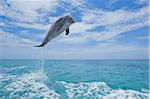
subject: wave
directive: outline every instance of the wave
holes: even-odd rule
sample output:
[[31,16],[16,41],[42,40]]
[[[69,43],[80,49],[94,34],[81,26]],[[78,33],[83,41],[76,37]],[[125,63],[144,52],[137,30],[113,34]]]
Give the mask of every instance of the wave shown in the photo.
[[62,93],[58,91],[56,91],[55,87],[54,89],[50,89],[46,83],[48,81],[49,81],[47,76],[44,71],[40,69],[34,72],[27,73],[23,75],[19,76],[3,74],[0,75],[0,82],[2,85],[2,82],[11,80],[13,81],[3,87],[3,93],[0,94],[0,97],[6,99],[30,99],[62,99],[60,98],[67,99],[65,98],[70,99],[149,99],[150,97],[149,92],[143,91],[145,92],[142,92],[134,90],[113,89],[110,87],[104,82],[88,82],[70,83],[62,81],[56,81],[56,85],[58,89],[59,90],[63,90],[64,93]]
[[119,90],[111,89],[106,83],[102,82],[85,82],[75,83],[77,84],[73,83],[68,83],[61,81],[56,83],[60,84],[59,85],[64,87],[65,88],[65,92],[66,92],[69,99],[84,99],[82,98],[87,99],[149,99],[150,97],[150,95],[147,93],[145,93],[133,90],[129,90],[117,89]]
[[39,71],[35,71],[37,72],[28,73],[22,76],[20,76],[13,82],[6,86],[5,86],[4,90],[5,88],[5,93],[8,94],[9,94],[9,98],[12,99],[18,99],[22,98],[29,99],[36,99],[34,98],[39,99],[43,98],[46,99],[59,99],[59,94],[58,94],[53,90],[49,89],[47,85],[43,82],[48,79],[46,75],[43,72]]

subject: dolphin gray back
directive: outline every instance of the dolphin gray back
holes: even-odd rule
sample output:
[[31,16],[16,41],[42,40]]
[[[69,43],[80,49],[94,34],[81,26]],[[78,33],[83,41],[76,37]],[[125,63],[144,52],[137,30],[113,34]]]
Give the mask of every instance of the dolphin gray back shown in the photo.
[[64,20],[65,22],[64,17],[61,18],[54,23],[52,25],[50,28],[50,29],[48,33],[44,39],[43,42],[43,44],[46,44],[55,37],[55,33],[59,31],[62,26],[64,25]]

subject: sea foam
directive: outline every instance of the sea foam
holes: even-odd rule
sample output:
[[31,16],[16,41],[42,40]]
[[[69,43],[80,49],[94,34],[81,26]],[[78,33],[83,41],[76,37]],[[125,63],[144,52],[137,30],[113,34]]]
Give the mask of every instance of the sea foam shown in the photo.
[[21,99],[19,98],[24,99],[22,98],[29,99],[36,99],[34,98],[39,99],[40,98],[49,99],[59,99],[59,94],[58,94],[54,91],[48,88],[48,86],[43,82],[48,79],[46,75],[42,72],[41,71],[38,71],[34,72],[28,73],[18,77],[15,81],[6,86],[5,87],[5,91],[9,94],[9,98],[13,99],[16,98]]
[[150,97],[149,93],[145,93],[133,90],[128,90],[118,89],[116,90],[109,87],[106,83],[102,82],[88,82],[72,83],[68,83],[61,81],[56,83],[60,84],[59,85],[64,87],[65,89],[65,91],[67,95],[68,99],[149,99]]

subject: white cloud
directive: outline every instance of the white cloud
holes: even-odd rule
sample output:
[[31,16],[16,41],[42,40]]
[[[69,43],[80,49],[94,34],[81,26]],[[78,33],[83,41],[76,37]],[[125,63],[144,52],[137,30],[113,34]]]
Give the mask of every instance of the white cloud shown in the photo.
[[80,33],[80,34],[87,31],[88,30],[92,29],[97,26],[99,25],[97,24],[88,24],[84,22],[76,22],[75,24],[71,25],[70,30],[72,31],[70,32],[76,33]]
[[[100,10],[101,9],[91,10],[90,12],[86,13],[84,13],[84,15],[82,18],[82,22],[76,24],[71,27],[72,31],[78,33],[81,35],[73,35],[67,38],[64,38],[59,41],[61,41],[69,43],[81,43],[86,42],[90,40],[101,41],[106,41],[120,35],[121,34],[130,31],[135,30],[139,28],[141,28],[145,26],[148,26],[149,23],[148,18],[149,14],[149,10],[147,6],[136,11],[127,11],[123,9],[118,10],[114,11],[113,12]],[[90,30],[97,27],[103,27],[103,29],[102,30],[89,32],[88,30]]]
[[68,11],[70,13],[75,11],[76,10],[85,11],[86,8],[86,10],[90,9],[86,6],[90,3],[87,2],[87,0],[60,0],[59,4],[60,2],[62,7],[63,5],[63,9],[65,9],[67,13]]
[[107,7],[111,7],[114,3],[118,1],[119,0],[110,0],[106,5]]
[[[45,1],[41,0],[7,0],[9,1],[4,1],[0,2],[0,15],[3,15],[11,18],[20,22],[35,23],[36,23],[41,20],[44,20],[44,18],[48,18],[51,23],[52,21],[55,17],[58,17],[62,15],[58,15],[54,17],[53,16],[49,16],[49,14],[51,14],[55,12],[56,12],[56,8],[61,8],[66,10],[65,14],[66,13],[69,13],[67,12],[73,9],[72,7],[77,7],[77,9],[80,9],[83,5],[81,4],[85,3],[84,0],[43,0]],[[65,5],[66,3],[69,5]],[[70,8],[70,9],[67,8],[71,7]],[[65,4],[64,3],[65,1]]]
[[16,46],[20,45],[18,46],[23,45],[32,45],[32,46],[38,43],[29,39],[21,38],[13,34],[7,33],[9,32],[5,32],[1,30],[0,31],[0,39],[1,37],[0,41],[0,45],[7,45],[12,46]]
[[139,9],[136,11],[129,11],[122,9],[117,10],[113,11],[104,11],[100,9],[94,9],[89,11],[83,15],[82,20],[88,23],[94,23],[92,24],[96,23],[100,25],[109,25],[118,23],[125,22],[130,20],[133,21],[137,19],[142,17],[143,18],[145,19],[145,16],[149,16],[148,15],[149,10],[148,7],[144,7],[140,9]]
[[[10,17],[14,19],[17,19],[18,21],[29,22],[34,22],[38,20],[40,16],[43,16],[41,15],[45,13],[38,13],[37,10],[42,9],[40,10],[44,9],[46,12],[50,13],[56,11],[54,10],[57,5],[58,7],[58,4],[56,0],[44,0],[44,3],[43,0],[10,0],[7,3],[11,5],[9,6],[4,7],[3,5],[3,9],[1,10],[3,10],[5,15]],[[15,15],[15,17],[13,13],[17,14]]]

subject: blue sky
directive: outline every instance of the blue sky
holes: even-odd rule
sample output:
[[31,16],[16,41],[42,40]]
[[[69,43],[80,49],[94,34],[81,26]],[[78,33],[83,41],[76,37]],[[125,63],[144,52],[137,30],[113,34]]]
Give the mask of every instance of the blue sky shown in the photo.
[[[148,4],[149,6],[148,0],[1,0],[0,5],[0,55],[0,59],[39,59],[42,53],[44,54],[43,57],[47,59],[148,59],[148,51],[149,27],[149,23],[148,19],[149,13]],[[48,31],[52,23],[56,21],[59,18],[65,15],[70,15],[74,17],[77,22],[70,27],[70,33],[67,37],[64,32],[59,36],[47,44],[47,46],[43,48],[36,48],[32,46],[36,45],[41,43],[44,37]]]

